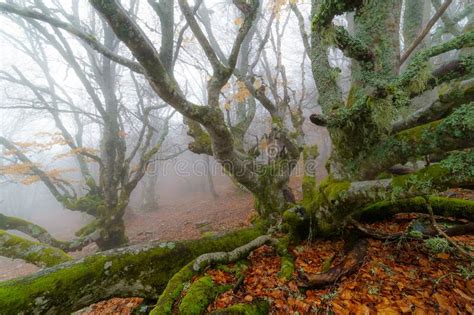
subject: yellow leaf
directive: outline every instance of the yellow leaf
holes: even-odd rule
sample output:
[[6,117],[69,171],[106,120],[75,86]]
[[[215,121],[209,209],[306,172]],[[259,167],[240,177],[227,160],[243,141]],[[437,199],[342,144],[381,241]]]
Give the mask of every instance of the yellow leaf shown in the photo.
[[240,17],[236,18],[233,22],[234,24],[240,27],[243,23],[243,19]]
[[257,78],[254,82],[253,85],[254,89],[258,90],[262,85],[262,81],[261,80]]
[[237,83],[237,93],[235,93],[234,97],[236,101],[240,103],[243,102],[251,95],[247,88],[245,87],[245,83],[240,81],[238,82]]

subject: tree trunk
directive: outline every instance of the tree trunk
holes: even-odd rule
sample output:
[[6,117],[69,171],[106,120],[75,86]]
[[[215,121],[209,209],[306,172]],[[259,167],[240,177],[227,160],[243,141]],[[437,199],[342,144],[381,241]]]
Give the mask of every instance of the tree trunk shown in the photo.
[[142,205],[144,211],[154,211],[158,210],[157,194],[156,190],[157,188],[156,184],[157,180],[157,174],[148,174],[145,179],[144,181],[143,198],[143,207]]
[[212,195],[215,199],[218,198],[218,195],[215,189],[214,184],[211,167],[211,164],[210,159],[208,155],[205,155],[206,172],[209,190]]

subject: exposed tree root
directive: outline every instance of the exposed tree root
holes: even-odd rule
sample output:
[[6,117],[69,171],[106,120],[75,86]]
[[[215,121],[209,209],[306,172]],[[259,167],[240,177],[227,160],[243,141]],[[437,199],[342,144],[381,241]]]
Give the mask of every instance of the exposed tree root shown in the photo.
[[235,249],[230,252],[223,252],[207,253],[200,256],[195,260],[193,266],[193,270],[197,272],[201,270],[209,265],[217,263],[228,263],[236,261],[245,257],[252,251],[257,248],[267,243],[274,242],[276,241],[269,235],[263,235],[242,246]]
[[190,281],[193,276],[198,273],[206,267],[212,264],[221,263],[225,263],[225,264],[239,260],[247,256],[250,252],[266,243],[275,242],[270,235],[262,235],[242,246],[236,248],[229,252],[221,252],[207,253],[200,256],[185,266],[171,278],[159,299],[155,307],[150,314],[156,315],[171,314],[174,302],[180,295],[186,282]]
[[356,241],[352,248],[350,248],[344,257],[342,262],[331,268],[325,272],[314,274],[307,274],[299,273],[299,286],[302,287],[318,288],[335,283],[339,279],[344,276],[349,275],[356,271],[362,263],[367,251],[367,240],[362,238]]
[[196,315],[202,314],[210,303],[215,299],[217,295],[226,291],[232,287],[228,285],[219,285],[215,283],[210,276],[205,276],[192,283],[189,289],[186,294],[181,301],[179,307],[179,314],[183,314]]
[[196,273],[193,269],[193,265],[194,261],[189,263],[176,273],[173,276],[168,282],[163,292],[160,296],[155,306],[150,313],[150,315],[161,315],[172,314],[174,302],[180,295],[183,290],[185,285]]
[[449,237],[438,225],[434,216],[433,210],[429,201],[427,200],[426,199],[427,206],[430,216],[431,224],[438,234],[444,237],[448,242],[451,245],[460,253],[463,255],[472,259],[474,258],[474,256],[470,253],[465,250],[456,242]]
[[[368,227],[355,220],[351,218],[348,221],[363,234],[368,237],[380,240],[395,240],[407,236],[408,232],[403,232],[389,233]],[[474,223],[473,222],[465,224],[459,225],[442,230],[441,228],[425,231],[423,231],[423,235],[427,237],[432,236],[440,235],[453,236],[469,234],[474,234]]]
[[362,233],[366,236],[376,239],[381,240],[393,240],[398,239],[406,234],[406,233],[402,232],[394,233],[389,233],[370,228],[353,219],[354,218],[350,218],[348,221],[356,228]]
[[[411,221],[415,219],[423,219],[423,218],[427,219],[431,218],[429,214],[421,213],[399,213],[394,216],[394,220],[399,222],[406,221]],[[453,217],[447,217],[438,215],[434,215],[435,219],[438,221],[456,223],[461,223],[465,224],[470,222],[469,220],[461,218]]]
[[[444,230],[444,233],[449,236],[454,236],[470,234],[474,234],[474,223],[472,222],[470,223],[469,223],[448,228],[449,229]],[[436,234],[434,230],[431,234],[432,236]]]

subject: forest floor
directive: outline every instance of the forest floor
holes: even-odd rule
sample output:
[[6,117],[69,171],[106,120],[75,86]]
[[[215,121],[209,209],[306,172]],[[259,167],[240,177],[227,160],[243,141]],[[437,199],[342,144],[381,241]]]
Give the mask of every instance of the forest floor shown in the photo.
[[[270,314],[458,314],[474,314],[474,265],[467,260],[463,260],[450,250],[434,253],[423,240],[408,238],[402,240],[392,241],[369,240],[367,254],[361,268],[355,273],[341,279],[332,286],[317,290],[300,290],[296,283],[297,271],[293,275],[292,281],[279,278],[280,264],[281,259],[273,248],[265,245],[254,251],[248,258],[248,267],[244,273],[244,279],[239,287],[220,294],[206,310],[211,311],[239,303],[251,303],[262,298],[270,302]],[[325,263],[330,257],[334,257],[333,264],[337,264],[342,257],[343,240],[318,240],[289,248],[295,259],[295,270],[302,270],[306,273],[314,273],[321,272]],[[122,314],[130,314],[133,309],[139,307],[142,300],[138,298],[105,300],[92,306],[83,315]],[[409,215],[401,215],[389,220],[366,225],[378,230],[392,233],[404,231],[413,217]],[[235,284],[237,280],[234,275],[219,269],[207,269],[206,274],[211,276],[217,284]],[[448,193],[453,197],[461,197],[474,200],[474,192],[455,190]],[[474,248],[474,235],[466,235],[451,238]],[[192,230],[189,235],[196,235],[196,231]]]
[[[270,314],[449,314],[474,314],[474,292],[473,265],[456,257],[454,253],[447,252],[434,254],[425,246],[422,240],[408,240],[387,242],[369,239],[368,253],[360,269],[355,273],[341,279],[334,285],[324,289],[301,291],[294,279],[289,281],[279,278],[280,258],[272,247],[265,245],[254,251],[249,257],[249,265],[242,283],[237,290],[230,290],[218,296],[208,308],[208,312],[238,303],[252,303],[259,299],[270,301]],[[343,240],[330,241],[318,240],[289,249],[295,258],[295,269],[303,270],[307,273],[321,272],[325,261],[333,255],[337,256],[342,252]],[[84,314],[92,315],[113,314],[130,314],[133,308],[139,307],[142,299],[136,298],[114,299],[93,305]],[[210,269],[205,273],[211,276],[216,284],[235,284],[237,280],[233,274],[217,269]],[[408,223],[390,220],[369,225],[388,232],[402,231]],[[452,238],[474,247],[474,236],[457,236]]]
[[[218,232],[234,230],[249,224],[248,219],[253,207],[253,200],[252,195],[227,184],[224,188],[220,186],[218,198],[214,199],[209,192],[197,192],[185,195],[180,199],[162,203],[157,211],[151,211],[147,212],[130,209],[125,213],[126,232],[131,244],[138,244],[158,240],[163,241],[193,239],[200,238],[205,232]],[[0,257],[0,281],[6,280],[36,272],[40,268],[20,260],[16,260]],[[83,257],[97,251],[95,244],[91,244],[79,252],[70,253],[75,257]]]
[[[405,239],[400,241],[387,241],[369,240],[367,255],[360,269],[355,273],[341,279],[334,285],[320,290],[300,290],[294,278],[288,281],[277,277],[280,270],[280,258],[272,247],[264,246],[254,251],[248,258],[248,264],[242,284],[235,290],[230,290],[218,296],[209,307],[209,311],[239,303],[250,303],[260,299],[271,301],[270,314],[399,314],[403,313],[426,314],[474,314],[474,266],[468,262],[458,258],[453,252],[432,253],[423,240]],[[170,204],[162,204],[158,212],[129,211],[126,216],[127,232],[132,243],[143,243],[153,240],[169,240],[198,238],[208,232],[226,231],[246,226],[252,213],[252,199],[249,194],[232,189],[221,192],[218,199],[214,199],[207,193]],[[341,259],[343,240],[318,240],[289,248],[295,259],[295,270],[303,270],[307,273],[320,272],[328,258],[335,256],[333,265]],[[115,298],[92,305],[78,314],[87,315],[120,314],[131,314],[132,310],[140,307],[142,298]],[[389,232],[403,231],[410,220],[401,216],[386,221],[370,224],[372,228]],[[218,283],[236,283],[235,276],[222,270],[208,269],[207,273]],[[451,196],[474,200],[474,191],[450,191]],[[474,235],[452,237],[474,247]],[[36,271],[28,268],[18,268],[7,276],[12,277]],[[5,270],[3,264],[0,268],[0,276]]]

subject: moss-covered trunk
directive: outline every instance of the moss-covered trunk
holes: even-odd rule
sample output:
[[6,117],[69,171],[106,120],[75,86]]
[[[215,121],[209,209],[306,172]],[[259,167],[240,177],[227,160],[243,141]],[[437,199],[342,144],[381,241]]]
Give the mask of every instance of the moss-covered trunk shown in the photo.
[[121,248],[99,253],[85,258],[46,269],[28,276],[0,283],[0,314],[57,314],[68,313],[82,308],[98,301],[113,297],[119,297],[136,296],[153,299],[157,299],[171,277],[185,265],[195,258],[204,253],[220,251],[228,251],[245,244],[261,235],[261,231],[255,228],[251,228],[230,233],[220,237],[189,241],[159,243]]
[[293,194],[288,186],[278,187],[278,185],[272,185],[270,184],[266,186],[263,186],[259,192],[254,194],[255,204],[255,208],[261,217],[267,217],[272,214],[280,214],[291,206],[295,202]]

